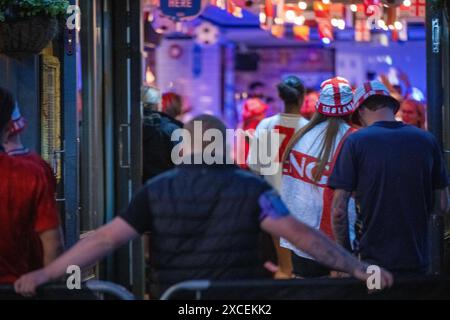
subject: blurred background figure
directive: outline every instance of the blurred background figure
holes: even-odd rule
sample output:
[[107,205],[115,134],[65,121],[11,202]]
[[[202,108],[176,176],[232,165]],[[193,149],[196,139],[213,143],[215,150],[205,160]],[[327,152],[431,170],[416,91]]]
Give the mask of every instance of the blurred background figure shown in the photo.
[[273,98],[266,98],[264,93],[265,89],[265,84],[259,81],[249,83],[251,84],[248,87],[248,93],[242,93],[240,99],[236,105],[235,111],[236,117],[236,122],[238,127],[242,129],[242,123],[248,119],[244,119],[244,112],[247,112],[247,117],[249,112],[245,110],[248,101],[253,101],[257,100],[261,104],[267,105],[267,110],[265,110],[265,116],[271,113],[269,106],[273,104]]
[[244,143],[236,143],[235,157],[238,161],[239,166],[244,169],[248,169],[247,160],[249,152],[250,145],[250,141],[253,137],[254,132],[258,125],[266,116],[268,110],[268,106],[263,101],[258,98],[251,98],[246,100],[243,106],[242,115],[242,121],[237,127],[245,132],[245,137],[238,137],[238,139],[244,139]]
[[[158,88],[150,86],[143,86],[141,90],[141,98],[143,105],[143,182],[144,184],[156,176],[174,167],[171,157],[172,148],[177,144],[171,141],[171,136],[174,131],[183,127],[183,123],[175,119],[175,117],[181,109],[179,102],[182,98],[174,94],[165,94],[165,108],[171,115],[160,111],[163,110],[164,102],[161,92]],[[144,239],[145,258],[148,263],[151,259],[150,254],[150,237],[145,234]],[[148,274],[151,273],[149,269]]]
[[258,125],[266,116],[268,109],[268,105],[264,103],[264,102],[257,98],[251,98],[246,101],[243,107],[242,117],[243,119],[241,126],[242,129],[247,130],[255,129]]
[[[305,89],[301,80],[295,76],[287,76],[277,86],[280,99],[283,101],[283,112],[264,119],[259,123],[253,136],[251,143],[251,149],[255,148],[255,152],[251,152],[248,159],[248,165],[253,171],[259,174],[263,174],[261,170],[263,167],[257,157],[258,153],[257,149],[260,147],[260,138],[264,138],[264,133],[271,132],[278,130],[280,145],[277,157],[275,162],[279,163],[287,145],[294,134],[308,123],[300,114],[300,106],[302,106],[305,98]],[[277,174],[269,175],[263,177],[279,192],[281,185],[281,168]],[[269,155],[273,154],[269,144],[267,148]]]
[[[277,86],[279,96],[284,105],[284,111],[261,121],[257,127],[252,140],[248,160],[248,166],[256,173],[264,176],[265,180],[270,183],[273,188],[279,192],[281,187],[282,173],[281,159],[286,147],[294,134],[309,122],[300,115],[300,106],[304,105],[305,93],[305,88],[301,80],[295,76],[287,76]],[[271,157],[274,153],[269,142],[272,139],[266,135],[269,133],[274,134],[277,129],[277,139],[280,143],[275,160],[278,172],[264,175],[263,168],[264,168],[258,156],[264,138],[268,138],[268,145],[265,147]],[[280,246],[280,239],[275,236],[274,241],[277,254],[279,269],[274,276],[279,279],[288,278],[292,278],[292,270],[291,255],[290,251]],[[269,164],[274,166],[274,163]]]
[[273,97],[266,97],[264,101],[268,106],[267,117],[270,117],[283,112],[283,111],[277,103]]
[[319,98],[319,93],[315,91],[309,91],[309,92],[306,96],[303,104],[300,111],[301,115],[306,119],[310,121],[316,110],[316,103],[318,102]]
[[406,124],[412,125],[417,127],[421,129],[426,129],[426,110],[425,105],[418,101],[411,99],[405,99],[401,104],[400,110],[400,114],[402,121]]
[[143,110],[144,115],[143,122],[143,180],[144,184],[148,180],[174,167],[171,157],[172,148],[176,145],[171,140],[171,135],[175,130],[183,127],[183,124],[174,118],[181,113],[181,97],[173,93],[165,94],[162,98],[160,90],[154,87],[144,86],[141,93],[141,99],[144,107]]
[[409,97],[412,92],[412,87],[408,75],[404,72],[398,69],[391,68],[387,74],[382,74],[379,76],[380,80],[388,89],[391,95],[397,100],[401,102]]
[[141,90],[141,99],[143,104],[144,110],[144,114],[149,112],[152,111],[160,111],[162,110],[161,101],[162,103],[162,98],[160,90],[158,88],[150,86],[143,86]]
[[249,98],[257,98],[263,100],[265,96],[265,84],[259,81],[254,81],[256,82],[252,82],[249,86]]
[[183,112],[183,97],[173,92],[169,92],[162,95],[162,112],[171,117],[175,119],[179,119]]

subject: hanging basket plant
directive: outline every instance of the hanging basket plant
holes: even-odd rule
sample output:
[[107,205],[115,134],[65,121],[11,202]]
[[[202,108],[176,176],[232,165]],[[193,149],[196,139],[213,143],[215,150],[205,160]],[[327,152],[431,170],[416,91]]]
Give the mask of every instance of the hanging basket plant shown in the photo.
[[0,52],[9,56],[20,56],[40,53],[58,33],[58,19],[66,14],[67,8],[69,4],[67,0],[0,0]]

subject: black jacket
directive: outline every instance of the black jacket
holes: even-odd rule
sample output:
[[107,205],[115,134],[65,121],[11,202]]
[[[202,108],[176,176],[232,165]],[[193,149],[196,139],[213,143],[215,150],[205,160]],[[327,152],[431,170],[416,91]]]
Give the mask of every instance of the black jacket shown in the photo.
[[225,280],[259,278],[267,276],[262,266],[268,257],[262,255],[261,246],[268,240],[260,228],[260,207],[258,201],[261,194],[272,188],[262,179],[233,165],[182,165],[149,181],[147,185],[151,223],[151,258],[153,293],[158,295],[172,285],[182,281],[197,279],[206,279]]
[[143,144],[143,182],[144,182],[168,170],[172,169],[174,165],[171,159],[171,152],[176,143],[171,141],[171,135],[175,130],[183,127],[183,124],[179,121],[163,113],[147,110],[144,109]]

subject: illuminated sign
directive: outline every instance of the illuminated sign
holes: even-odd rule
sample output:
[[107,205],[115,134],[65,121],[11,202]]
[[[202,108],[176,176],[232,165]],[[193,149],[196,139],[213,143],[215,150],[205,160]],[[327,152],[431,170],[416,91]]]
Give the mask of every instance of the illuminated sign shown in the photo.
[[186,17],[195,16],[201,12],[202,8],[202,0],[161,0],[160,8],[163,14],[167,16],[178,18],[182,18]]

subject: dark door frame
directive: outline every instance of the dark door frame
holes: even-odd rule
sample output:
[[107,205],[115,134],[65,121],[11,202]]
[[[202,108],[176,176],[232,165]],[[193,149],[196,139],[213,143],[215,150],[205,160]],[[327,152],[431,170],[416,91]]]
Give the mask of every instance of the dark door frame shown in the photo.
[[[142,184],[142,109],[140,95],[140,90],[142,83],[142,67],[143,25],[141,0],[118,0],[112,2],[113,14],[113,46],[114,76],[115,129],[116,152],[115,170],[116,176],[116,213],[126,210],[132,196]],[[137,295],[143,297],[145,290],[145,268],[143,248],[143,243],[140,239],[133,242],[116,254],[115,268],[117,281],[129,288]]]
[[[448,1],[442,0],[428,0],[426,8],[426,30],[427,64],[428,128],[430,132],[434,134],[439,144],[443,149],[444,155],[446,159],[447,167],[450,167],[450,114],[449,81],[450,77],[449,64],[449,18]],[[444,257],[446,253],[444,249],[445,241],[444,233],[446,228],[444,218],[438,214],[433,214],[431,218],[429,227],[430,233],[431,265],[430,272],[433,274],[441,274],[444,270]]]
[[[79,41],[77,30],[69,30],[65,27],[63,35],[63,44],[60,48],[59,56],[61,61],[62,69],[62,73],[61,77],[62,83],[61,103],[63,116],[63,146],[64,154],[62,158],[63,168],[63,193],[61,196],[64,202],[64,223],[65,239],[66,249],[72,246],[78,241],[80,233],[80,222],[79,218],[80,208],[79,162],[79,145],[80,141],[78,99],[78,68],[77,61],[78,57],[77,46]],[[78,5],[78,0],[70,0],[70,5]]]
[[[83,109],[81,123],[80,171],[81,219],[81,230],[88,231],[96,228],[110,221],[127,208],[132,196],[140,186],[142,181],[141,147],[142,125],[140,90],[142,82],[142,57],[141,53],[142,37],[141,0],[80,0],[82,19],[81,45],[82,57],[81,63],[83,88],[82,93]],[[142,241],[136,240],[110,257],[101,266],[99,274],[104,278],[119,283],[132,290],[138,296],[143,296],[145,287],[144,258]]]

